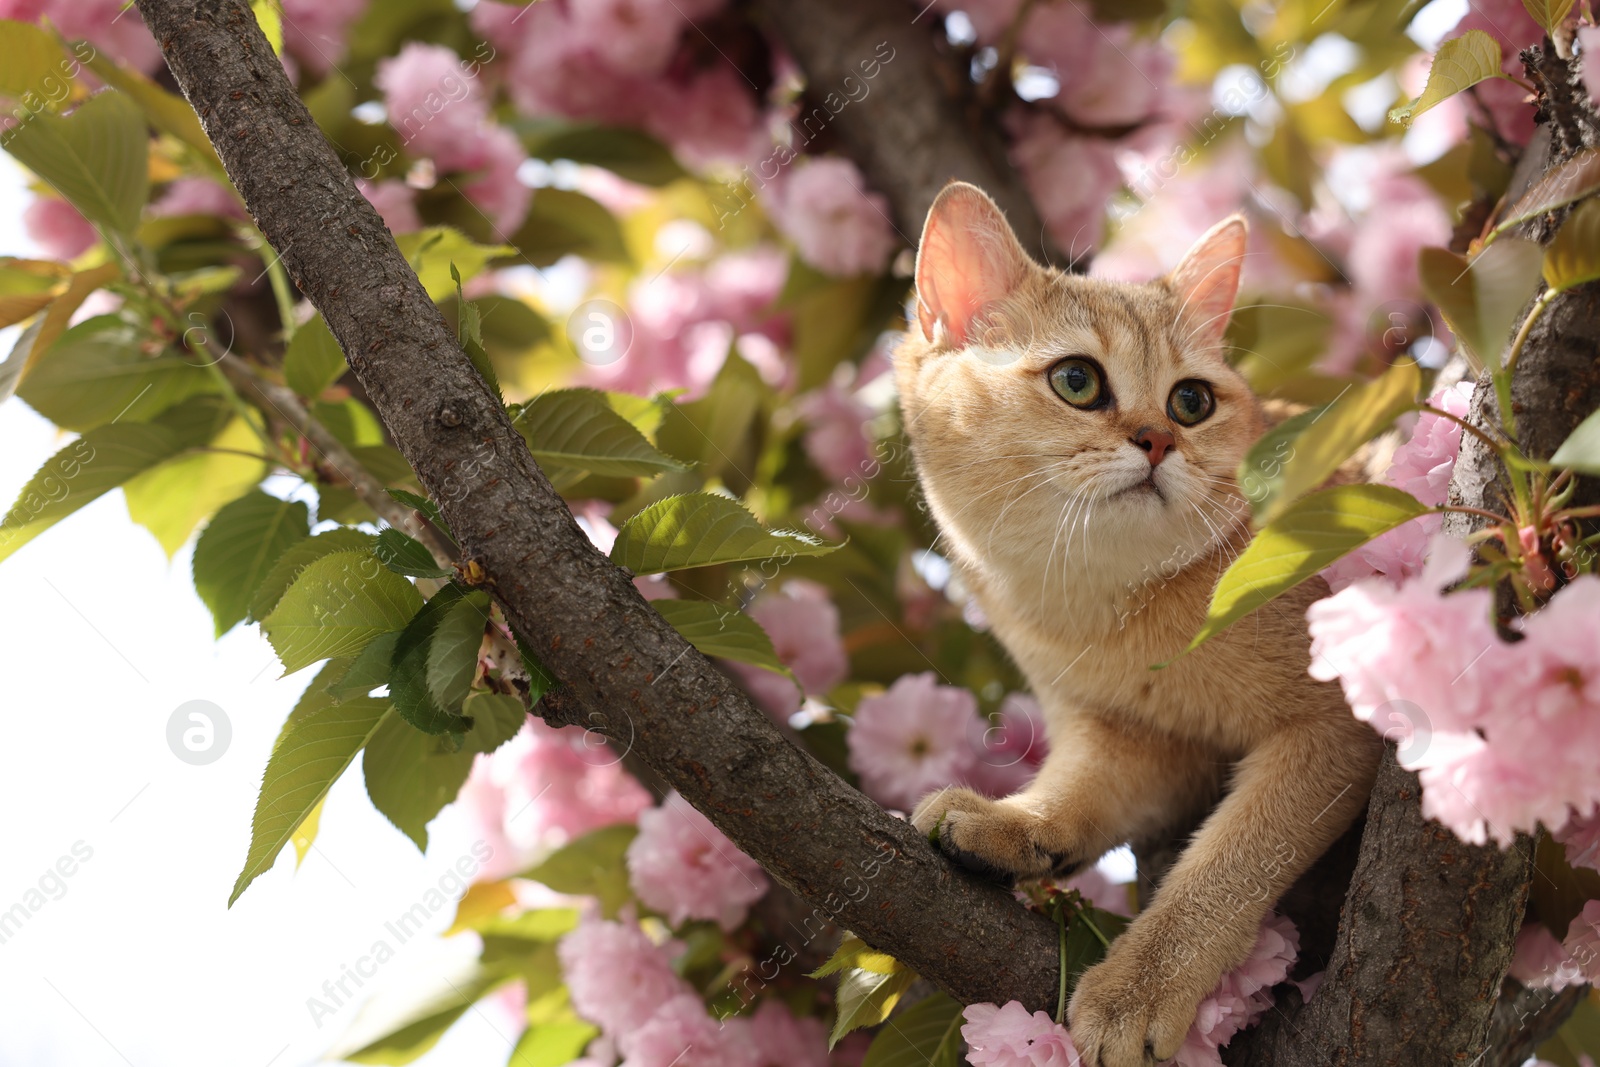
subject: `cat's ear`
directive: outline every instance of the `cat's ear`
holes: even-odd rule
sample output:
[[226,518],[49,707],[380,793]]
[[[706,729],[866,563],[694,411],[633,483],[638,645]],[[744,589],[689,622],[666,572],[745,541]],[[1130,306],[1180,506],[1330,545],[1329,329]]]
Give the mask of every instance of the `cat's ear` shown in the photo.
[[929,212],[918,249],[916,269],[917,315],[924,338],[934,340],[936,325],[942,323],[950,343],[957,348],[967,343],[974,320],[1021,284],[1032,265],[1000,209],[989,196],[975,186],[953,181],[938,194]]
[[1247,225],[1242,215],[1236,214],[1217,224],[1199,239],[1166,280],[1181,301],[1181,316],[1190,333],[1192,343],[1201,348],[1217,345],[1226,330],[1238,289],[1247,240]]

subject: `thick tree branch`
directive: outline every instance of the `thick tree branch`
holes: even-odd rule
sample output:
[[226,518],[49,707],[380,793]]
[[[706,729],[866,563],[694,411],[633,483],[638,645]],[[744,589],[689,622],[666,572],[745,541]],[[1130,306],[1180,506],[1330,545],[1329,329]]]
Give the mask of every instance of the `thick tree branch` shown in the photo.
[[[986,190],[1003,209],[1025,246],[1047,263],[1066,268],[1068,260],[1049,237],[1019,176],[1009,164],[996,122],[980,106],[965,66],[937,53],[929,24],[937,14],[900,0],[757,0],[756,9],[800,64],[818,108],[793,120],[794,131],[801,144],[825,130],[834,131],[873,188],[885,194],[893,207],[894,224],[909,244],[915,244],[928,210],[940,189],[952,179],[970,182]],[[877,77],[863,79],[863,63],[877,63]]]
[[594,550],[531,457],[499,403],[474,370],[378,216],[358,191],[291,86],[244,0],[139,0],[138,6],[254,218],[299,287],[322,313],[391,435],[453,528],[465,559],[477,563],[508,619],[570,693],[557,724],[573,721],[627,745],[780,881],[815,906],[816,916],[849,928],[964,1001],[1019,999],[1032,1008],[1053,1007],[1057,966],[1055,928],[1046,918],[1018,907],[1008,894],[952,868],[915,833],[784,739],[761,712],[642,599],[626,573]]

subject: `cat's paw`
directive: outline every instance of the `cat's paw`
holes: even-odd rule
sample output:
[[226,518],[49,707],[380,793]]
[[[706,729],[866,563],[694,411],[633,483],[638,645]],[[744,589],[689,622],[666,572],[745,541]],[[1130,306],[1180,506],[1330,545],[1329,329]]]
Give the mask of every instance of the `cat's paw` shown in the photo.
[[1069,866],[1068,858],[1050,853],[1038,840],[1039,820],[1017,808],[1002,804],[963,787],[950,787],[923,798],[912,815],[913,826],[931,837],[942,852],[957,864],[975,872],[1005,882],[1060,873]]
[[1133,945],[1117,943],[1104,961],[1085,972],[1079,980],[1068,1010],[1070,1031],[1084,1067],[1147,1067],[1167,1061],[1177,1053],[1195,1019],[1199,996],[1189,996],[1183,983],[1164,980],[1172,969],[1172,961],[1159,959]]

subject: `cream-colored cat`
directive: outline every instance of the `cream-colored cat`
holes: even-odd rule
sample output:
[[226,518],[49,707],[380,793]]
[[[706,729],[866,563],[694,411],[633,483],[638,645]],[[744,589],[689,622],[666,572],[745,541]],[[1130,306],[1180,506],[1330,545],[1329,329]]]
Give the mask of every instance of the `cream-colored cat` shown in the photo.
[[1235,299],[1246,236],[1244,220],[1230,217],[1204,236],[1169,277],[1143,285],[1113,283],[1042,268],[1029,260],[993,201],[971,185],[951,184],[937,198],[925,226],[917,262],[917,326],[895,356],[902,407],[925,493],[960,573],[1044,708],[1051,752],[1032,785],[997,802],[960,787],[925,797],[912,817],[953,859],[975,869],[1026,878],[1068,871],[1123,843],[1178,826],[1224,794],[1143,912],[1076,988],[1069,1009],[1071,1033],[1088,1066],[1133,1067],[1168,1059],[1178,1050],[1202,997],[1249,952],[1264,914],[1365,806],[1381,745],[1377,734],[1350,714],[1337,687],[1311,680],[1305,608],[1327,590],[1313,580],[1158,672],[1150,666],[1174,659],[1201,626],[1216,579],[1251,537],[1235,471],[1264,426],[1260,403],[1224,358],[1222,338]]

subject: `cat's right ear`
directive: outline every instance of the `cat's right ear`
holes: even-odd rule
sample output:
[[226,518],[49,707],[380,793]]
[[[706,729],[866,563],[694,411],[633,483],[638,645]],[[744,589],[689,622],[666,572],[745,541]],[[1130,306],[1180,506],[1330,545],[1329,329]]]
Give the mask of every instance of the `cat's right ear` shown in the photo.
[[1022,283],[1031,264],[1000,209],[989,196],[975,186],[953,181],[938,194],[929,212],[919,245],[916,267],[917,315],[924,338],[932,341],[941,323],[950,344],[959,348],[968,342],[974,321]]

